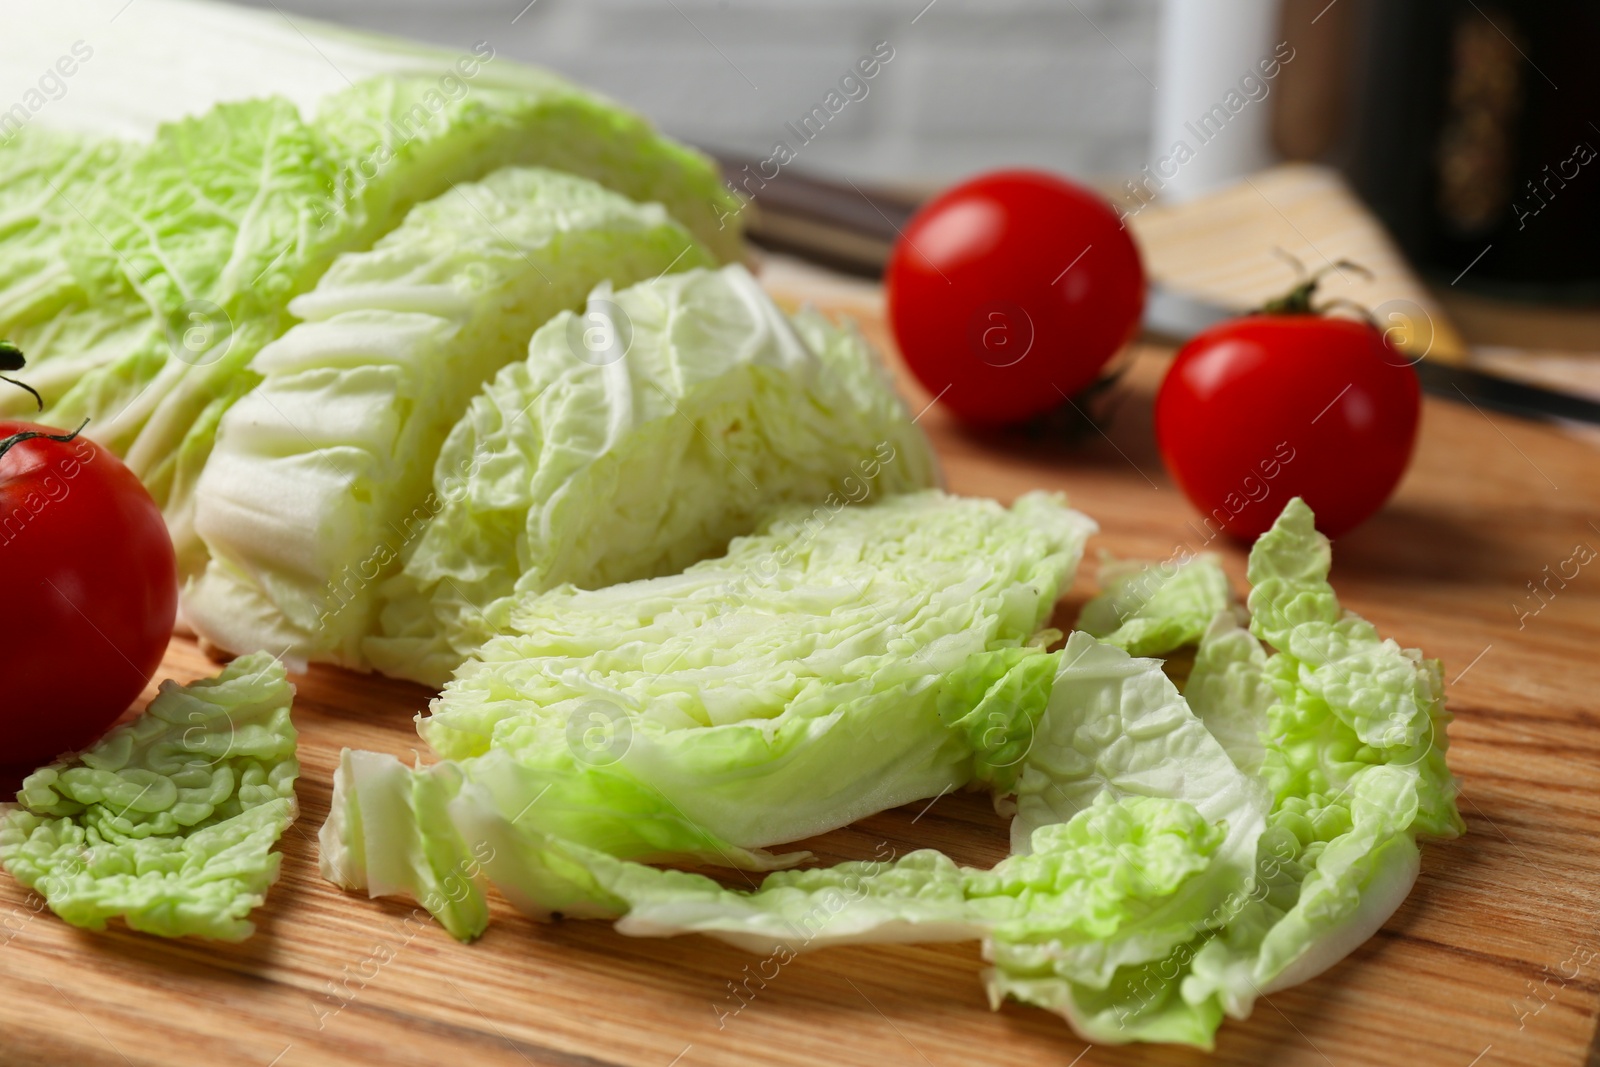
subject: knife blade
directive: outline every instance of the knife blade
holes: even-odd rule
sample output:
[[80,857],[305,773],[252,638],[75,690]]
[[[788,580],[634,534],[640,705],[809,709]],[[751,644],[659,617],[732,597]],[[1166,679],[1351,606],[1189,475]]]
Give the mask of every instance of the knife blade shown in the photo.
[[[743,215],[748,238],[759,247],[796,256],[840,272],[872,279],[881,279],[891,248],[921,202],[907,192],[784,170],[771,181],[756,176],[756,160],[710,150],[731,186],[745,190],[750,199]],[[1537,420],[1600,423],[1600,401],[1471,368],[1421,360],[1413,366],[1423,391],[1447,400]],[[1150,284],[1143,323],[1146,331],[1180,343],[1202,330],[1241,313],[1155,282]]]

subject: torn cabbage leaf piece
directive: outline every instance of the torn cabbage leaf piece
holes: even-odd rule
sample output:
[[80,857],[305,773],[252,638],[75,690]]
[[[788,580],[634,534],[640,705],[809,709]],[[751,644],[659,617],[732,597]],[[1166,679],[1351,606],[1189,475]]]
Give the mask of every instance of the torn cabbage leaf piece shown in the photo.
[[1373,934],[1405,899],[1419,871],[1418,836],[1455,837],[1464,829],[1455,805],[1456,785],[1446,766],[1447,722],[1439,663],[1378,636],[1371,624],[1341,609],[1326,579],[1331,563],[1330,543],[1315,530],[1311,510],[1297,497],[1253,548],[1249,563],[1251,632],[1245,632],[1228,616],[1218,617],[1203,638],[1187,688],[1197,711],[1243,769],[1259,768],[1259,780],[1272,796],[1266,827],[1258,842],[1252,891],[1231,901],[1222,933],[1202,933],[1153,964],[1122,967],[1103,990],[1062,979],[1030,986],[1030,994],[1065,1014],[1081,1034],[1095,1041],[1176,1041],[1208,1047],[1224,1014],[1244,1019],[1258,996],[1312,978],[1336,963]]
[[1263,673],[1278,699],[1268,712],[1268,731],[1274,740],[1261,772],[1280,799],[1339,793],[1367,766],[1382,765],[1414,769],[1419,790],[1416,832],[1452,838],[1464,830],[1455,802],[1457,790],[1446,761],[1450,715],[1445,708],[1441,664],[1379,635],[1370,622],[1342,609],[1327,579],[1332,557],[1328,540],[1315,530],[1313,514],[1297,497],[1251,551],[1249,575],[1253,588],[1249,598],[1252,633],[1275,651]]
[[1077,623],[1081,630],[1137,656],[1161,655],[1198,642],[1211,621],[1234,602],[1228,580],[1215,553],[1206,553],[1158,562],[1102,558],[1098,579],[1103,591],[1086,604]]
[[271,849],[296,816],[296,732],[289,718],[293,692],[281,663],[262,653],[233,661],[219,676],[181,687],[167,680],[143,716],[110,732],[90,749],[34,772],[26,780],[15,804],[0,805],[0,866],[43,897],[53,911],[70,924],[98,930],[117,917],[133,929],[169,937],[189,935],[228,941],[243,940],[255,930],[248,917],[278,878],[281,856]]
[[[583,175],[634,199],[663,201],[725,258],[738,256],[737,204],[708,160],[657,135],[647,123],[552,76],[528,72],[514,86],[486,84],[447,99],[435,77],[383,76],[326,97],[313,120],[279,97],[220,104],[203,114],[161,125],[150,143],[92,142],[32,130],[0,147],[0,176],[19,181],[14,195],[0,194],[6,221],[0,232],[0,333],[21,346],[48,405],[43,422],[67,427],[90,417],[90,436],[121,454],[163,507],[186,575],[204,565],[204,548],[192,529],[192,496],[223,412],[259,380],[248,367],[258,350],[292,324],[287,302],[311,288],[340,252],[366,249],[401,222],[411,207],[507,165],[548,165]],[[0,413],[23,414],[28,397],[0,396]]]
[[932,452],[860,335],[807,312],[790,321],[741,265],[664,276],[617,292],[597,288],[584,315],[560,314],[534,335],[524,361],[509,365],[481,392],[445,442],[433,474],[438,518],[405,548],[405,569],[383,587],[382,635],[366,642],[367,655],[380,671],[438,686],[489,637],[504,627],[512,596],[538,593],[568,582],[585,589],[680,572],[689,564],[724,551],[730,538],[752,532],[783,503],[826,502],[819,515],[878,496],[929,487],[936,477]]
[[1267,713],[1276,697],[1264,674],[1268,656],[1258,640],[1242,626],[1234,610],[1218,613],[1201,637],[1192,668],[1184,687],[1184,696],[1193,711],[1243,772],[1257,776],[1264,760]]
[[[682,858],[730,866],[771,867],[786,862],[752,850],[821,833],[873,812],[961,786],[972,776],[971,744],[944,721],[1003,681],[1021,657],[1044,658],[1045,627],[1059,591],[1074,571],[1093,523],[1051,494],[1028,494],[1011,507],[926,490],[867,505],[788,509],[758,535],[734,540],[727,554],[674,575],[585,592],[569,586],[516,599],[505,634],[488,642],[436,700],[420,732],[455,769],[380,771],[369,758],[346,757],[337,780],[333,814],[323,832],[324,873],[347,886],[376,886],[361,868],[391,862],[411,823],[438,824],[440,799],[450,803],[467,785],[492,798],[501,817],[625,858]],[[440,789],[372,788],[368,775],[435,774]],[[419,870],[407,891],[421,900],[444,874]],[[390,872],[386,884],[404,887],[404,872]]]
[[263,380],[222,417],[212,455],[197,488],[195,525],[211,554],[207,570],[184,590],[184,615],[197,632],[222,648],[238,652],[260,650],[365,669],[361,641],[377,629],[377,587],[398,565],[407,544],[420,537],[446,504],[428,491],[433,462],[451,428],[485,380],[526,352],[529,336],[563,308],[579,306],[591,288],[609,278],[629,281],[711,261],[692,237],[657,205],[640,205],[580,177],[540,168],[506,168],[419,206],[370,251],[340,257],[312,290],[289,304],[302,322],[258,353],[251,367]]
[[[1040,827],[1065,823],[1106,793],[1162,797],[1191,803],[1206,822],[1227,825],[1229,838],[1216,853],[1210,879],[1196,882],[1144,925],[1122,931],[1122,936],[1071,950],[1053,944],[1046,950],[1054,973],[1097,987],[1107,984],[1118,966],[1161,958],[1200,930],[1216,928],[1225,922],[1227,896],[1248,889],[1267,806],[1266,792],[1258,782],[1245,777],[1188,706],[1156,660],[1137,658],[1076,631],[1061,651],[1049,698],[1014,789],[1014,815],[1010,828],[1012,855],[1026,855]],[[995,962],[1003,969],[1016,958],[1001,941]],[[1020,951],[1031,959],[1041,951],[1031,947]]]

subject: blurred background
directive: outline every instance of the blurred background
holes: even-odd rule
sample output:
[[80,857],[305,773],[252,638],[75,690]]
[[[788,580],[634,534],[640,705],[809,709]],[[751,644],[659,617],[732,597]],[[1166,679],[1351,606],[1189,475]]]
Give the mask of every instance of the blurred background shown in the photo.
[[928,0],[537,0],[510,25],[524,0],[251,0],[256,5],[454,46],[487,39],[503,55],[547,66],[627,103],[673,134],[702,145],[766,156],[784,128],[820,102],[836,80],[879,41],[888,41],[896,52],[865,98],[845,108],[795,165],[861,179],[945,182],[1005,160],[1086,175],[1134,172],[1145,162],[1154,90],[1143,74],[1154,72],[1161,5],[1155,0],[941,0],[915,19]]
[[[1600,299],[1600,168],[1586,165],[1600,144],[1600,75],[1592,58],[1600,41],[1600,4],[1570,0],[958,0],[533,0],[252,0],[253,5],[459,47],[484,39],[506,56],[546,65],[634,106],[672,134],[719,152],[763,160],[780,140],[796,148],[795,170],[925,189],[1003,163],[1044,167],[1093,181],[1126,197],[1158,192],[1166,201],[1198,193],[1278,160],[1322,161],[1344,174],[1430,282],[1516,301],[1585,305]],[[892,55],[879,75],[804,144],[793,135],[845,72],[882,42]],[[1156,172],[1180,139],[1196,152],[1169,182]],[[1275,59],[1280,69],[1264,78],[1258,62]],[[1224,121],[1201,121],[1222,104]],[[1232,111],[1229,90],[1245,105]]]

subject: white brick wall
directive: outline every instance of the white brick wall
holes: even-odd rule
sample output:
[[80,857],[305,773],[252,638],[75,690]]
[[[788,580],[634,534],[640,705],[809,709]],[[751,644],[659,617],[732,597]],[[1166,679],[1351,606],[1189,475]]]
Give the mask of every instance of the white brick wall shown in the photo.
[[841,74],[882,39],[897,50],[862,101],[852,102],[801,154],[795,165],[862,178],[944,180],[987,167],[1027,163],[1089,177],[1135,170],[1145,161],[1156,47],[1156,0],[938,0],[917,18],[928,0],[538,0],[512,23],[526,0],[275,0],[240,1],[454,46],[487,38],[500,54],[548,66],[639,109],[672,134],[707,146],[767,155],[783,127],[819,103]]

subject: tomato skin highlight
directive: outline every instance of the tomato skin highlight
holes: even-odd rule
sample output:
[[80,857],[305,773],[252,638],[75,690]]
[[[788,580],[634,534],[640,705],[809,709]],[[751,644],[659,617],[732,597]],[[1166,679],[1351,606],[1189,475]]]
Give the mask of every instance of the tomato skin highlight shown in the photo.
[[[90,745],[134,702],[159,667],[175,622],[178,595],[175,553],[162,514],[142,484],[115,455],[81,435],[68,443],[35,438],[16,444],[0,458],[0,601],[6,605],[8,624],[0,641],[0,739],[0,777],[16,778],[64,753]],[[26,423],[0,421],[0,438],[24,431],[63,432]]]
[[1411,461],[1421,409],[1420,389],[1409,359],[1392,348],[1376,328],[1362,321],[1305,314],[1260,314],[1226,322],[1195,336],[1178,353],[1155,399],[1155,429],[1163,460],[1173,479],[1211,524],[1238,538],[1251,539],[1266,531],[1292,496],[1302,496],[1316,514],[1318,528],[1329,537],[1340,537],[1375,513],[1393,492]]
[[889,320],[905,361],[923,386],[962,420],[979,425],[1005,424],[1044,414],[1094,382],[1104,365],[1136,335],[1143,310],[1145,279],[1137,248],[1111,205],[1092,191],[1042,171],[1010,170],[990,173],[951,188],[918,211],[893,249],[886,273]]

